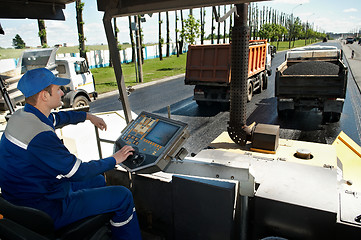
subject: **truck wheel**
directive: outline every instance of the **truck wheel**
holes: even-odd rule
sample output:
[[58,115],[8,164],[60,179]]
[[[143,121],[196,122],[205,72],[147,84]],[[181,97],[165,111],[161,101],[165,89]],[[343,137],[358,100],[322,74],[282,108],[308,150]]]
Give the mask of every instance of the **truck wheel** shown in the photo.
[[322,115],[322,122],[325,123],[332,121],[331,120],[331,116],[332,116],[331,112],[323,112]]
[[252,83],[248,83],[248,89],[247,98],[247,102],[250,102],[252,98],[253,94],[253,87]]
[[263,82],[262,89],[265,90],[266,90],[268,86],[268,75],[266,74],[263,75],[263,79],[262,84]]
[[74,100],[72,107],[74,108],[78,107],[82,107],[89,106],[89,102],[87,98],[84,96],[77,96]]
[[261,93],[263,89],[264,81],[264,73],[260,73],[259,77],[258,75],[259,81],[259,86],[257,90],[257,93]]
[[332,112],[331,114],[331,118],[332,122],[338,122],[340,120],[341,114],[342,113]]

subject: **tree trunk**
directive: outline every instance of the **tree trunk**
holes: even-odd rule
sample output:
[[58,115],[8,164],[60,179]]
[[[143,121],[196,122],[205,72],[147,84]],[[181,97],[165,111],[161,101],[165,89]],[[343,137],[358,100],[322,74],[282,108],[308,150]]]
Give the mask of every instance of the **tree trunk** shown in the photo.
[[178,19],[177,14],[177,10],[175,10],[175,33],[176,49],[177,57],[179,57],[179,53],[178,38],[178,30],[177,25]]
[[203,32],[204,25],[203,20],[204,22],[203,13],[203,9],[201,6],[200,11],[200,16],[201,32],[201,43],[203,46],[204,40],[204,30]]
[[166,57],[169,57],[170,55],[170,36],[169,21],[169,15],[167,10],[166,13],[166,32],[167,30],[166,37]]
[[38,28],[39,30],[38,34],[40,38],[41,44],[42,47],[47,46],[47,41],[46,28],[44,20],[40,19],[38,19]]
[[85,43],[85,39],[83,27],[84,24],[82,16],[82,12],[84,7],[84,3],[81,2],[81,0],[76,0],[76,13],[77,25],[78,33],[79,49],[80,57],[82,57],[86,59]]
[[141,64],[144,64],[144,58],[143,47],[144,49],[143,44],[143,32],[142,28],[141,15],[137,15],[137,19],[138,23],[137,26],[138,26],[137,30],[139,35],[139,40],[140,48]]
[[162,21],[161,18],[161,14],[159,11],[158,23],[159,31],[159,35],[158,39],[159,43],[159,57],[161,61],[163,60],[162,51],[162,43],[163,39],[162,41],[161,28]]
[[[179,45],[179,50],[180,54],[183,54],[183,50],[184,38],[182,37],[180,42]],[[182,32],[184,28],[183,16],[183,13],[181,9],[180,12],[181,18],[181,22]]]
[[[118,45],[118,32],[116,18],[113,18],[113,22],[114,36],[117,43]],[[110,55],[109,62],[109,67],[112,67],[113,66],[112,63],[111,51],[109,51],[109,57]]]
[[[226,43],[226,21],[223,22],[224,27],[223,42],[224,43]],[[227,10],[226,9],[226,5],[224,5],[224,16],[226,14]]]
[[214,44],[214,27],[215,29],[214,24],[214,19],[215,17],[213,12],[213,10],[211,15],[212,17],[211,32],[211,44]]
[[140,36],[139,17],[137,14],[135,17],[134,15],[134,21],[137,27],[136,32],[136,39],[137,57],[138,75],[139,81],[137,82],[142,83],[143,81],[142,62],[142,56],[141,51],[142,53],[142,48],[140,40]]
[[[218,28],[217,32],[218,30],[217,35],[217,44],[221,43],[220,42],[220,21],[218,21]],[[218,19],[220,16],[220,6],[218,6]]]
[[135,49],[135,44],[134,40],[133,33],[131,25],[132,25],[131,16],[128,16],[129,26],[130,39],[132,48],[132,62],[135,63],[136,59],[135,61],[136,56]]
[[[232,21],[233,15],[232,13],[229,18],[229,42],[230,44],[232,37],[231,39],[232,35],[232,23],[233,25]],[[233,5],[232,7],[232,3],[230,6],[230,9],[232,9]]]

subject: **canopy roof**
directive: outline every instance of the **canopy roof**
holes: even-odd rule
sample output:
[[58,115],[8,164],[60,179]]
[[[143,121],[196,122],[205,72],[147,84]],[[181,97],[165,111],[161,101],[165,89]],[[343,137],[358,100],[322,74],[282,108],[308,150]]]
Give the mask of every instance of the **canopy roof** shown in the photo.
[[144,14],[149,13],[169,11],[174,10],[194,8],[210,6],[214,6],[230,4],[236,4],[252,2],[258,2],[261,0],[97,0],[98,6],[98,10],[107,12],[108,11],[112,13],[112,16],[123,16]]
[[[257,2],[260,0],[97,0],[98,8],[99,11],[110,12],[112,16],[124,16],[149,13],[168,11],[172,10],[192,8],[222,5],[234,3],[234,4],[252,2]],[[74,2],[76,0],[0,0],[0,18],[15,18],[24,19],[22,18],[39,19],[66,20],[63,11],[66,4]]]
[[65,20],[65,17],[63,13],[63,9],[65,9],[65,5],[69,3],[76,1],[74,0],[0,0],[0,18],[10,18],[25,19],[23,18],[38,19]]

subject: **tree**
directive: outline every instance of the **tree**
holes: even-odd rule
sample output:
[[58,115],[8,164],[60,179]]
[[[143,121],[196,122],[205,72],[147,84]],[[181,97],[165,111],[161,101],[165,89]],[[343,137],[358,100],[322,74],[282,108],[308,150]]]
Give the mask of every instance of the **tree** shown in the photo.
[[161,62],[163,60],[162,51],[162,47],[164,40],[162,37],[161,31],[162,25],[161,27],[162,21],[161,16],[161,12],[159,12],[158,19],[159,37],[158,35],[159,51],[159,57]]
[[211,35],[210,33],[211,39],[211,44],[214,44],[214,32],[215,28],[214,23],[215,16],[214,15],[214,11],[212,11],[211,17],[212,15],[211,28]]
[[194,44],[197,37],[198,38],[200,35],[200,21],[195,19],[193,15],[189,15],[188,19],[184,20],[184,27],[181,32],[181,35],[185,40],[187,42],[190,44]]
[[[180,54],[183,54],[183,49],[184,39],[182,35],[180,36],[181,38],[179,42],[179,50]],[[180,10],[181,22],[181,26],[182,30],[184,29],[183,14],[183,10]]]
[[272,24],[267,23],[263,25],[262,26],[259,32],[259,36],[263,39],[268,39],[266,40],[273,38],[273,36],[275,36],[274,28]]
[[169,57],[170,55],[170,36],[169,21],[169,15],[167,10],[166,12],[166,57]]
[[178,38],[178,30],[177,25],[178,21],[177,10],[175,10],[175,35],[176,45],[176,49],[177,57],[179,57],[179,53]]
[[86,55],[85,44],[86,39],[84,35],[83,25],[84,25],[83,19],[82,16],[82,12],[84,8],[84,3],[80,0],[76,0],[76,15],[78,32],[79,50],[80,56],[86,59]]
[[19,34],[15,34],[17,35],[13,38],[12,43],[13,41],[12,45],[13,45],[15,49],[21,49],[25,48],[26,45],[22,38],[21,38]]
[[133,35],[132,24],[131,16],[128,16],[129,28],[129,33],[131,42],[132,50],[132,62],[135,63],[136,54],[135,53],[135,44]]
[[218,6],[218,13],[217,11],[218,15],[218,20],[217,24],[218,22],[217,27],[218,25],[217,30],[217,44],[220,44],[220,26],[221,28],[219,19],[220,17],[220,6]]
[[47,37],[46,28],[44,20],[40,19],[38,19],[38,28],[39,30],[38,35],[40,38],[41,46],[45,48],[46,47],[48,47],[47,42]]

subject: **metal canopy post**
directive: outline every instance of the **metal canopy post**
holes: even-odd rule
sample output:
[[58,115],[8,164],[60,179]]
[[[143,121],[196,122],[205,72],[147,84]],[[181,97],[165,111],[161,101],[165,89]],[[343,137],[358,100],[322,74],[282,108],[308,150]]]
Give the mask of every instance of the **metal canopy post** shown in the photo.
[[230,97],[230,119],[228,129],[229,136],[234,142],[241,145],[245,145],[251,130],[246,125],[246,117],[247,88],[248,71],[249,51],[249,28],[247,24],[248,4],[244,3],[245,4],[236,4],[237,12],[239,17],[235,17],[234,26],[232,29],[232,38],[231,49],[232,53],[231,70]]
[[115,14],[111,14],[110,10],[106,11],[103,18],[103,22],[105,30],[109,48],[111,54],[110,55],[112,62],[114,70],[118,88],[120,96],[119,99],[121,101],[125,116],[125,119],[128,125],[132,120],[131,111],[125,84],[121,64],[120,57],[118,49],[117,42],[113,33],[113,28],[111,22],[112,18]]

